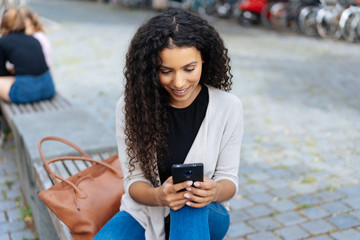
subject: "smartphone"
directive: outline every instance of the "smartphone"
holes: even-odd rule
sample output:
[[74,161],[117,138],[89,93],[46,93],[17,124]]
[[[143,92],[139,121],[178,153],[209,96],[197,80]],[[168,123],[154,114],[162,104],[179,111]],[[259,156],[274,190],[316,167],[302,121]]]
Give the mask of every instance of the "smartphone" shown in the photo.
[[203,181],[204,170],[203,169],[203,164],[201,163],[192,163],[188,164],[176,164],[172,165],[172,172],[173,182],[174,184],[179,183],[186,181],[191,180],[194,182],[199,181]]

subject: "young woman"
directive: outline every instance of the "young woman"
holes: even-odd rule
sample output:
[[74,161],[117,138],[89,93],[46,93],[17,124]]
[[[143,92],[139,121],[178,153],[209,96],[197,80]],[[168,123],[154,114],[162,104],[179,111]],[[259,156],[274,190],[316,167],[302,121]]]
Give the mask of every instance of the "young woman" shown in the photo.
[[[182,10],[172,9],[163,12],[152,18],[138,29],[130,45],[127,55],[125,71],[126,83],[124,97],[119,100],[117,108],[117,136],[119,156],[124,174],[125,193],[122,198],[120,213],[116,215],[100,230],[95,239],[163,239],[167,238],[174,239],[222,239],[226,234],[230,223],[229,214],[223,205],[236,194],[238,186],[238,171],[240,159],[240,152],[243,130],[243,115],[241,101],[235,96],[225,91],[230,91],[231,79],[228,52],[216,30],[201,18]],[[204,165],[204,182],[195,182],[189,181],[173,184],[171,173],[172,164],[200,162]]]
[[[41,45],[38,40],[31,36],[25,34],[25,19],[18,8],[10,8],[5,10],[1,18],[0,31],[2,36],[0,39],[0,99],[11,102],[18,103],[23,103],[34,102],[46,99],[52,98],[55,93],[54,83],[45,60]],[[14,65],[14,72],[10,73],[6,66],[6,62],[9,62]]]

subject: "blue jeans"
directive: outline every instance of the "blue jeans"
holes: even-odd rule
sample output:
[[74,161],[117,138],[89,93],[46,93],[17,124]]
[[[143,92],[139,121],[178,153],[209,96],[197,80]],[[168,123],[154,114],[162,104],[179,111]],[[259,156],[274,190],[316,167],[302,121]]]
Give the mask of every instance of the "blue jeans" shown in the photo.
[[55,94],[55,86],[51,75],[49,71],[42,74],[37,76],[29,75],[15,75],[15,81],[10,89],[9,96],[11,102],[16,103],[30,103],[52,98]]
[[[179,210],[175,211],[171,210],[170,215],[171,220],[170,227],[170,240],[178,240],[182,239],[193,240],[219,240],[224,238],[228,230],[230,223],[229,215],[226,209],[219,203],[211,203],[211,204],[202,208],[193,208],[186,205]],[[93,240],[140,240],[145,239],[145,229],[129,214],[127,212],[121,211],[114,216],[97,234]]]

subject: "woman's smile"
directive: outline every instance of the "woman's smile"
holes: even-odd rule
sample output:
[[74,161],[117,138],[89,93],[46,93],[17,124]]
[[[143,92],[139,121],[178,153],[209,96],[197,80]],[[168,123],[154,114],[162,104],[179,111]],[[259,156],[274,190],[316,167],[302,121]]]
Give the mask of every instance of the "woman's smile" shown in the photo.
[[175,94],[181,96],[186,94],[189,89],[190,88],[185,88],[187,89],[179,90],[173,90]]

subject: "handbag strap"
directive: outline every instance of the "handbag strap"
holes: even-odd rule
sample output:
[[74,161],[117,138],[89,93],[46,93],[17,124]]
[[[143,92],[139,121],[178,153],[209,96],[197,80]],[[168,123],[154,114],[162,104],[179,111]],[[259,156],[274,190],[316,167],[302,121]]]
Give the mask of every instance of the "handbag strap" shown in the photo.
[[42,160],[44,164],[45,168],[50,175],[52,179],[53,179],[55,183],[58,183],[53,171],[50,168],[47,162],[44,157],[42,150],[42,143],[46,141],[56,141],[67,144],[68,145],[76,150],[84,156],[88,158],[90,158],[90,156],[81,149],[78,146],[67,140],[59,137],[51,136],[47,136],[49,137],[44,137],[44,138],[40,140],[38,147],[39,153]]
[[[52,159],[47,161],[47,165],[54,162],[58,161],[73,160],[79,160],[93,162],[108,168],[114,172],[119,178],[123,178],[123,173],[110,165],[102,161],[101,161],[86,157],[74,156],[66,156],[64,157],[60,157]],[[57,182],[56,178],[66,183],[71,186],[78,195],[79,198],[86,198],[87,194],[80,189],[74,184],[68,180],[55,173],[48,167],[50,170],[52,174],[49,174],[54,176],[54,181]],[[112,156],[117,158],[117,155]]]

